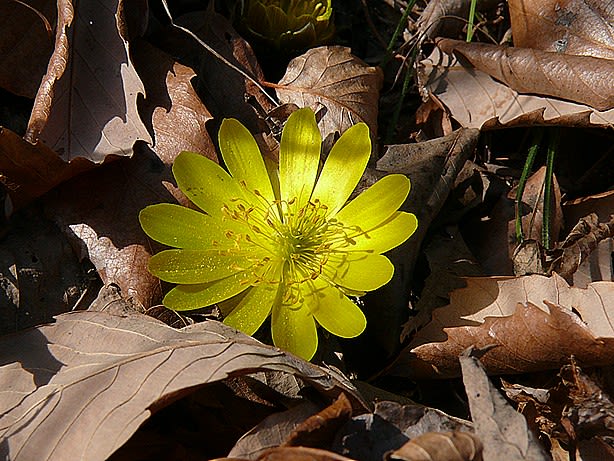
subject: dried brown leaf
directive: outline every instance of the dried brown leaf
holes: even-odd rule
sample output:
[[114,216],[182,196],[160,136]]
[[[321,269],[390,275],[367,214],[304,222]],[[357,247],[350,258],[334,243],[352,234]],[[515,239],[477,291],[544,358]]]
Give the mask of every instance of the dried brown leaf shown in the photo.
[[484,351],[473,351],[469,350],[460,357],[463,379],[476,434],[483,443],[483,461],[496,461],[500,460],[513,461],[548,461],[548,457],[534,434],[529,430],[525,418],[514,410],[489,380],[483,367],[476,357],[481,355]]
[[466,432],[429,432],[411,440],[398,449],[392,452],[388,458],[389,460],[408,461],[447,461],[451,460],[460,461],[482,461],[482,455],[483,447],[481,441],[473,434]]
[[338,429],[352,416],[352,406],[349,400],[344,394],[340,394],[336,401],[318,413],[309,417],[294,429],[283,445],[287,446],[326,447],[332,442]]
[[549,277],[536,275],[513,278],[467,278],[467,287],[451,292],[450,305],[434,310],[432,321],[417,333],[410,344],[391,368],[390,373],[405,376],[458,376],[457,356],[466,348],[473,345],[482,348],[496,345],[482,357],[483,364],[490,374],[519,373],[557,368],[572,354],[585,366],[610,364],[614,355],[614,311],[614,282],[594,282],[585,289],[570,287],[557,273]]
[[44,0],[31,0],[27,2],[31,9],[18,1],[4,1],[0,3],[0,61],[2,65],[0,69],[0,87],[5,89],[15,94],[34,99],[53,49],[53,32],[47,30],[45,23],[38,13],[44,17],[52,28],[56,18],[55,2]]
[[[3,443],[0,447],[1,457],[17,461],[39,459],[51,460],[84,459],[93,461],[106,459],[129,438],[153,411],[199,386],[259,370],[271,370],[295,374],[324,394],[334,396],[345,391],[359,407],[364,405],[352,385],[342,377],[263,344],[222,324],[210,321],[175,330],[149,317],[141,315],[116,316],[100,312],[81,311],[58,316],[55,323],[0,339],[0,382],[7,382],[7,375],[15,379],[9,399],[1,401],[0,433]],[[32,387],[32,379],[37,384],[37,389],[25,396]],[[13,362],[20,362],[24,368],[19,369]]]
[[429,432],[472,431],[473,427],[470,422],[450,416],[439,410],[415,404],[402,405],[392,401],[380,401],[376,403],[374,412],[354,417],[338,432],[333,450],[363,460],[382,460],[387,452],[397,449],[409,440]]
[[450,193],[453,185],[464,164],[473,153],[479,134],[478,130],[458,130],[448,136],[423,143],[387,146],[386,154],[377,162],[377,169],[389,173],[404,173],[411,179],[412,189],[403,210],[416,214],[419,224],[418,229],[403,246],[392,251],[389,255],[403,270],[396,270],[392,282],[380,289],[371,303],[367,303],[367,309],[371,310],[371,315],[367,312],[368,320],[376,337],[369,339],[368,348],[373,347],[373,342],[381,343],[389,354],[396,353],[400,345],[400,331],[399,326],[407,317],[408,298],[398,295],[405,292],[409,285],[422,243],[431,222],[436,217]]
[[572,230],[562,245],[559,256],[552,263],[551,270],[556,272],[569,281],[573,281],[573,276],[581,265],[598,247],[603,241],[614,237],[614,214],[607,223],[599,223],[597,215],[593,213],[582,219],[578,223]]
[[44,194],[59,184],[73,176],[92,168],[92,164],[87,160],[79,158],[70,163],[65,162],[53,151],[42,142],[31,144],[13,132],[8,129],[0,127],[0,181],[8,192],[14,209],[18,209]]
[[118,23],[124,13],[123,0],[101,0],[90,2],[80,2],[75,10],[71,0],[59,0],[58,5],[58,17],[54,50],[36,97],[25,139],[33,144],[40,139],[48,146],[60,154],[63,160],[69,162],[76,158],[83,157],[95,163],[102,163],[108,155],[130,156],[135,142],[139,140],[150,142],[150,136],[138,115],[136,102],[138,94],[144,92],[142,84],[129,58],[127,40],[119,29]]
[[302,447],[277,447],[279,448],[274,448],[262,454],[258,459],[258,461],[356,461],[354,460],[326,450],[314,448]]
[[438,47],[448,54],[457,53],[467,60],[471,65],[504,83],[519,93],[539,94],[585,104],[602,111],[614,108],[614,88],[611,81],[611,76],[614,69],[614,61],[590,56],[578,56],[526,48],[497,46],[483,43],[468,43],[456,40],[442,39],[437,41]]
[[351,54],[348,48],[337,46],[326,46],[310,49],[304,54],[292,60],[288,65],[285,75],[275,87],[279,100],[283,103],[293,103],[301,107],[312,107],[316,112],[323,106],[326,110],[318,124],[324,139],[336,132],[341,133],[358,122],[365,122],[369,127],[374,140],[377,135],[378,98],[383,78],[381,70],[367,65],[359,59]]
[[463,127],[487,129],[541,124],[580,127],[611,126],[614,122],[614,110],[600,112],[589,106],[552,98],[518,93],[504,84],[498,82],[484,72],[469,66],[462,66],[456,57],[441,53],[440,48],[435,48],[430,56],[422,62],[419,75],[420,86],[447,107],[451,114]]
[[70,238],[82,258],[90,258],[105,284],[115,283],[120,286],[122,292],[147,308],[159,302],[162,292],[159,280],[148,272],[147,265],[150,255],[158,247],[146,237],[138,221],[138,213],[148,204],[186,199],[174,186],[170,169],[175,157],[183,150],[199,152],[212,159],[217,159],[214,146],[204,125],[211,117],[190,83],[194,73],[191,69],[175,62],[166,54],[139,41],[134,53],[141,71],[148,74],[147,80],[148,96],[145,107],[150,111],[156,143],[154,153],[144,144],[138,145],[133,158],[119,160],[106,167],[81,176],[64,185],[47,200],[47,211]]
[[285,411],[273,414],[262,421],[255,427],[241,437],[227,455],[232,458],[243,458],[254,459],[267,450],[282,445],[294,430],[297,427],[305,420],[319,411],[320,407],[311,401],[306,401],[298,405]]
[[569,0],[562,2],[555,0],[542,0],[538,2],[523,0],[511,0],[508,2],[515,46],[576,55],[590,56],[607,59],[614,59],[614,10],[611,4],[598,0]]

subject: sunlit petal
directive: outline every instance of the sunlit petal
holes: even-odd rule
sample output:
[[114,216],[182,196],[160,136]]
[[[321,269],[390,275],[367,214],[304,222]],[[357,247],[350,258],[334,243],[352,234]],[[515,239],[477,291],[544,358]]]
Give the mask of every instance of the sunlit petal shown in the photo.
[[395,212],[390,218],[380,225],[365,232],[351,236],[355,244],[348,247],[348,251],[369,251],[375,253],[383,253],[399,245],[409,238],[417,229],[418,223],[416,216],[412,213],[400,212]]
[[306,295],[305,303],[312,310],[315,318],[319,324],[331,333],[339,337],[350,338],[360,335],[364,330],[366,326],[366,319],[362,311],[338,289],[330,286],[320,279],[313,281],[313,286]]
[[306,360],[310,360],[313,356],[317,348],[318,340],[316,326],[313,316],[305,306],[290,306],[278,304],[273,307],[271,324],[273,343],[280,348],[289,351]]
[[274,202],[274,195],[270,180],[259,148],[255,140],[249,131],[240,122],[235,119],[225,119],[222,123],[219,132],[219,145],[222,156],[227,167],[232,177],[239,181],[244,181],[250,191],[258,191],[264,198],[270,202]]
[[224,323],[237,329],[249,335],[253,335],[267,318],[277,298],[280,287],[266,284],[262,284],[251,288],[245,295],[238,304],[224,319]]
[[323,168],[312,195],[311,202],[318,200],[327,206],[331,215],[337,213],[345,203],[357,185],[367,165],[371,151],[371,145],[368,126],[362,122],[346,130],[340,138],[333,146]]
[[335,284],[349,289],[355,291],[372,291],[382,286],[390,281],[394,272],[394,267],[387,257],[378,254],[358,253],[351,253],[344,255],[337,255],[331,256],[324,268],[325,275]]
[[139,215],[140,224],[147,235],[154,240],[164,244],[178,248],[197,249],[211,249],[215,241],[217,245],[226,246],[232,245],[233,241],[229,240],[225,235],[227,231],[242,232],[246,231],[245,227],[238,223],[233,221],[222,222],[198,211],[174,204],[163,203],[149,206],[142,210]]
[[191,285],[179,285],[168,292],[163,301],[164,305],[171,309],[180,311],[187,310],[191,310],[212,305],[237,295],[250,287],[248,282],[252,275],[247,271],[243,271],[225,278],[208,283]]
[[297,199],[297,208],[303,207],[311,195],[317,174],[321,147],[321,136],[312,109],[304,108],[296,111],[289,117],[283,130],[280,147],[280,185],[281,197],[286,200]]
[[410,182],[408,178],[403,175],[397,174],[385,176],[350,202],[336,214],[336,218],[346,226],[358,226],[365,230],[375,227],[388,219],[403,204],[410,190]]
[[231,255],[221,254],[215,251],[174,249],[160,252],[150,258],[149,269],[152,274],[165,281],[181,284],[197,284],[215,281],[246,269],[253,265],[252,258],[248,256]]
[[173,167],[173,173],[179,187],[194,204],[209,214],[217,217],[221,216],[224,204],[229,204],[238,198],[242,198],[244,194],[238,182],[233,179],[226,171],[217,164],[203,156],[192,152],[182,152],[175,160]]

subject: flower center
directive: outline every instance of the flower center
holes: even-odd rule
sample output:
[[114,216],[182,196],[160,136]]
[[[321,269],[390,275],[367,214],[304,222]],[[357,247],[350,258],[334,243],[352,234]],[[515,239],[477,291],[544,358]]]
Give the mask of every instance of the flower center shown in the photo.
[[224,213],[228,218],[246,225],[249,230],[244,234],[229,233],[228,238],[232,238],[241,249],[247,249],[248,245],[264,251],[265,257],[259,257],[252,268],[255,283],[284,283],[293,297],[297,296],[298,285],[325,275],[324,268],[332,255],[355,244],[354,237],[363,232],[357,227],[345,226],[334,218],[330,218],[328,207],[317,200],[301,204],[294,198],[289,201],[276,201],[271,203],[256,191],[251,196],[255,199],[249,203],[242,199],[234,199],[232,206],[224,206]]

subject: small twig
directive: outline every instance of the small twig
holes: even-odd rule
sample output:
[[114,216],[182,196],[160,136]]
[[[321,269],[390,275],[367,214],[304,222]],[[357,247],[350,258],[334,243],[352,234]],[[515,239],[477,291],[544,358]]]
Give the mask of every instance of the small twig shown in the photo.
[[48,36],[50,39],[53,35],[53,31],[51,25],[46,17],[39,11],[30,5],[20,0],[12,0],[12,1],[21,5],[29,9],[35,13],[40,18],[44,25]]
[[387,44],[382,36],[377,29],[372,19],[368,9],[367,0],[361,0],[361,2],[367,23],[373,34],[376,39],[383,48],[387,48]]
[[163,6],[172,26],[186,33],[196,40],[199,44],[212,54],[218,59],[241,75],[252,83],[278,108],[279,104],[271,95],[269,95],[260,82],[243,70],[229,61],[217,51],[211,47],[190,30],[175,23],[171,14],[166,0],[162,0]]

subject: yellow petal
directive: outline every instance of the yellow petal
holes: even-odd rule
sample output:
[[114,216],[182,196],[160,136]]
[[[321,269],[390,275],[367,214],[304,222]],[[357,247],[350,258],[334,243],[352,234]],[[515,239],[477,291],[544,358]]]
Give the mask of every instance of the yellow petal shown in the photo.
[[279,287],[275,285],[265,284],[261,284],[250,289],[241,300],[238,304],[224,319],[224,323],[237,329],[248,335],[253,335],[259,328],[268,316],[278,296]]
[[272,187],[262,155],[254,138],[249,131],[240,122],[235,119],[225,119],[222,123],[219,132],[219,145],[222,156],[229,172],[236,181],[245,181],[249,192],[258,191],[270,204],[275,200]]
[[225,300],[237,295],[248,289],[250,285],[246,283],[252,275],[247,271],[243,271],[225,278],[209,283],[190,285],[180,285],[174,288],[164,297],[163,304],[168,308],[179,311],[186,310],[191,310],[206,307]]
[[294,354],[306,360],[311,360],[317,349],[318,340],[316,326],[313,316],[306,307],[290,306],[279,303],[273,306],[271,324],[273,343],[278,347]]
[[319,277],[312,283],[304,284],[313,286],[305,296],[305,302],[313,312],[314,317],[320,325],[331,333],[339,337],[350,338],[360,335],[366,327],[366,318],[360,309],[339,290],[329,285]]
[[336,214],[345,203],[358,183],[367,165],[371,151],[371,145],[368,126],[362,122],[346,130],[340,138],[333,146],[323,168],[312,195],[311,201],[319,200],[323,204],[329,208],[329,216]]
[[350,202],[342,209],[337,213],[336,218],[346,226],[357,226],[365,230],[371,229],[387,220],[403,204],[410,190],[410,182],[408,178],[400,174],[392,174],[381,179]]
[[252,258],[244,255],[225,255],[213,250],[193,250],[173,249],[159,252],[151,258],[149,264],[149,269],[152,274],[164,281],[181,284],[197,284],[215,281],[249,268],[253,265]]
[[220,219],[213,218],[198,211],[174,204],[163,203],[149,206],[142,210],[139,215],[140,224],[147,235],[154,240],[167,245],[179,248],[200,249],[212,249],[214,241],[223,248],[233,245],[234,241],[228,239],[225,234],[229,230],[239,234],[248,230],[238,222],[228,220],[223,223]]
[[285,200],[297,199],[297,208],[301,208],[310,198],[316,179],[319,162],[321,146],[321,136],[312,109],[304,108],[296,111],[290,115],[283,130],[280,147],[280,185],[281,197]]
[[384,285],[390,281],[394,272],[394,267],[390,261],[385,256],[377,254],[359,253],[348,253],[345,255],[332,255],[324,267],[324,273],[330,281],[337,285],[347,288],[353,291],[372,291]]
[[229,205],[238,198],[245,198],[245,194],[238,183],[222,168],[217,164],[205,157],[196,153],[183,151],[179,154],[173,165],[173,173],[179,187],[194,204],[209,214],[217,217],[222,216],[222,209],[225,204]]
[[369,251],[377,254],[385,252],[401,244],[406,240],[414,233],[418,226],[418,222],[416,217],[413,213],[400,212],[396,212],[387,220],[378,226],[363,233],[351,236],[355,243],[346,249],[350,252],[357,251]]

